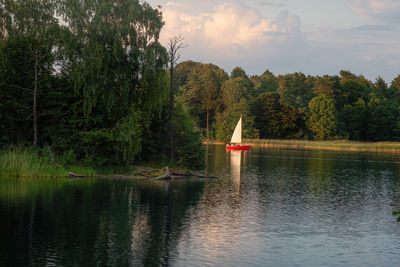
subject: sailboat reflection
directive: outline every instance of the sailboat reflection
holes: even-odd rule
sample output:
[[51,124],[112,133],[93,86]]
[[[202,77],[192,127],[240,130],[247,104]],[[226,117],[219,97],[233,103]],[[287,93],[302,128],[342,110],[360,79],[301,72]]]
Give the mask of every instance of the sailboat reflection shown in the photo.
[[[240,183],[241,172],[242,162],[244,167],[246,163],[246,154],[250,151],[246,150],[231,150],[227,152],[230,154],[230,155],[231,178],[236,188],[237,191],[238,189],[239,191]],[[242,160],[242,156],[243,158],[243,163]]]

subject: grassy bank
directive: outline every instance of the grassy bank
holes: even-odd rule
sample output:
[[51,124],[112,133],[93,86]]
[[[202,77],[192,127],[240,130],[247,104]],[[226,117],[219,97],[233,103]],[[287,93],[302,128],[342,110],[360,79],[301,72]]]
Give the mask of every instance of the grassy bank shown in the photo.
[[276,140],[250,139],[246,141],[253,146],[268,147],[287,148],[310,149],[342,150],[355,151],[379,151],[396,152],[400,152],[400,142],[359,142],[343,140],[325,141],[318,141],[296,140]]
[[49,148],[32,148],[10,147],[0,151],[0,176],[15,177],[68,177],[71,172],[77,174],[85,176],[107,175],[116,174],[129,174],[133,173],[134,169],[132,166],[125,166],[95,167],[77,163],[67,163],[63,157],[58,157],[53,154]]

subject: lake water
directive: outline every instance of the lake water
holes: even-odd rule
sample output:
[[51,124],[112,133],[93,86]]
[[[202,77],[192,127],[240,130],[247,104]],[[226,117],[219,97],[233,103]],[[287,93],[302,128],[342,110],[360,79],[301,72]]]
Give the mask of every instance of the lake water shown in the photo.
[[161,181],[153,182],[101,179],[13,179],[4,177],[0,179],[0,266],[225,266],[319,266],[323,265],[364,266],[398,266],[400,262],[400,224],[391,213],[400,209],[400,154],[379,153],[316,151],[254,148],[249,152],[226,152],[224,146],[209,146],[208,151],[208,173],[217,175],[220,179],[195,179],[165,182]]

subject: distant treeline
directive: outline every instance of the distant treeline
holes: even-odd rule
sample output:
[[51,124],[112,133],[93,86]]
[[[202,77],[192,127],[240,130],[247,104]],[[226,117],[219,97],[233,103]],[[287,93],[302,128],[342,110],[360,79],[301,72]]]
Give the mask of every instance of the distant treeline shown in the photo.
[[230,136],[239,117],[243,115],[244,125],[243,133],[245,138],[290,139],[324,140],[341,139],[364,141],[400,141],[400,75],[393,80],[390,86],[380,77],[373,81],[369,81],[365,77],[355,75],[349,71],[340,71],[338,76],[313,76],[296,73],[276,76],[267,70],[261,75],[249,76],[239,67],[234,68],[230,75],[216,65],[186,61],[177,66],[181,74],[179,82],[179,98],[185,105],[203,132],[203,136],[222,141],[229,141]]
[[[388,86],[380,76],[373,82],[343,70],[339,76],[312,77],[299,73],[276,76],[266,70],[262,75],[249,77],[239,66],[229,75],[216,65],[189,61],[181,63],[171,72],[168,63],[172,56],[158,41],[163,24],[161,12],[138,0],[125,1],[65,0],[0,0],[0,147],[10,147],[10,145],[47,147],[67,163],[82,161],[92,165],[131,163],[139,159],[163,161],[172,160],[180,165],[196,168],[202,168],[204,156],[200,142],[200,132],[206,138],[228,141],[238,119],[243,114],[245,138],[312,139],[345,139],[367,141],[400,140],[400,75]],[[171,73],[176,75],[171,84]]]
[[[139,159],[145,160],[168,161],[171,149],[167,125],[172,122],[175,139],[174,148],[174,163],[192,168],[202,168],[204,160],[199,132],[194,130],[193,121],[178,103],[171,112],[169,108],[168,52],[158,41],[163,22],[160,11],[139,0],[123,1],[106,1],[84,0],[80,1],[58,0],[43,1],[39,0],[0,0],[0,147],[8,148],[12,145],[23,146],[48,147],[67,164],[78,161],[93,165],[129,164]],[[169,114],[174,114],[172,121]]]

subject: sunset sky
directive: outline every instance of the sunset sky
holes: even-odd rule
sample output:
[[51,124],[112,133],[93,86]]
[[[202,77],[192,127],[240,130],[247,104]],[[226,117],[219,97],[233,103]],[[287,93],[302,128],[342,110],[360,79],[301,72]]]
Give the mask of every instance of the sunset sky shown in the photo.
[[184,37],[187,47],[181,51],[182,60],[189,59],[205,63],[213,63],[225,69],[228,73],[236,66],[240,66],[250,75],[263,73],[267,68],[277,75],[299,71],[310,75],[338,74],[340,70],[349,70],[356,74],[362,74],[372,80],[381,75],[389,84],[400,72],[400,0],[271,0],[266,1],[258,0],[178,0],[174,1],[156,0],[147,0],[154,7],[160,5],[165,23],[161,36],[161,41],[165,46],[170,36],[179,35]]

